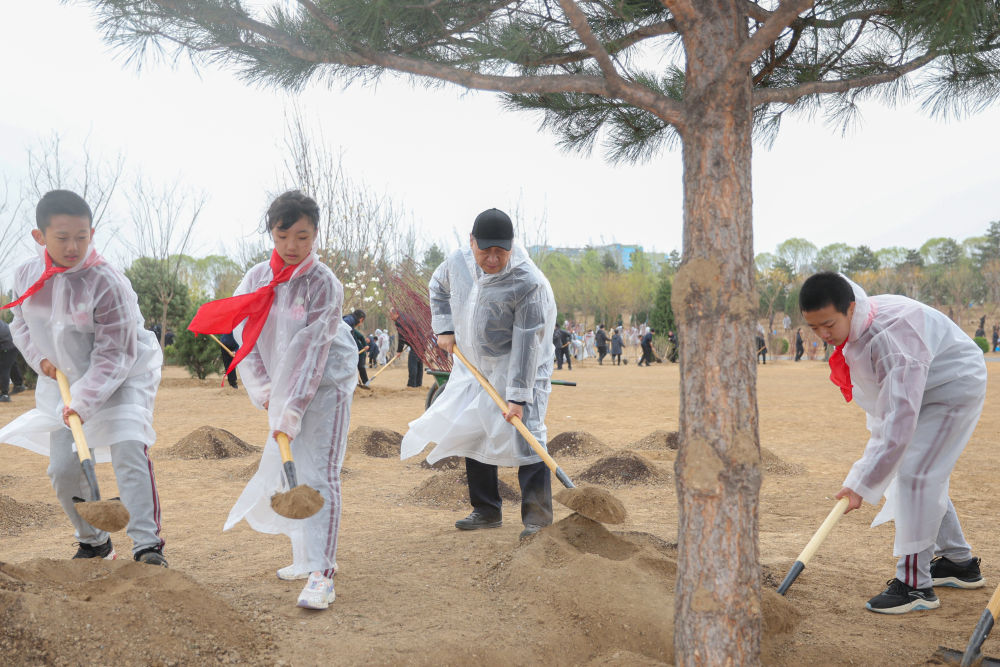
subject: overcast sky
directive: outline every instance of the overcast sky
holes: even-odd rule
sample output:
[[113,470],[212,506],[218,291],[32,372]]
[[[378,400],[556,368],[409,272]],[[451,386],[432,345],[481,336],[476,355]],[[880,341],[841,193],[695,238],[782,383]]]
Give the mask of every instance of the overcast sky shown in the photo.
[[[533,225],[544,216],[550,244],[574,246],[612,242],[637,243],[659,251],[680,250],[682,205],[680,152],[666,152],[645,165],[612,167],[597,153],[589,157],[559,151],[553,135],[538,130],[538,116],[502,112],[495,95],[448,87],[424,88],[387,76],[374,88],[312,88],[297,98],[308,122],[320,129],[327,143],[343,151],[344,167],[379,193],[389,194],[408,211],[424,241],[453,246],[481,210],[494,206],[510,210],[519,203],[523,218],[515,223]],[[86,138],[97,155],[124,154],[129,166],[163,183],[176,178],[207,193],[210,199],[197,230],[198,254],[218,252],[234,239],[253,232],[278,182],[285,111],[292,99],[279,92],[248,87],[230,71],[149,65],[139,74],[101,42],[89,8],[50,0],[0,0],[0,62],[4,62],[3,105],[0,114],[0,169],[12,184],[26,174],[26,150],[58,131],[69,154]],[[754,252],[768,252],[787,237],[805,237],[820,247],[837,241],[853,245],[918,247],[929,238],[948,235],[958,240],[983,234],[989,222],[1000,218],[997,158],[1000,151],[1000,108],[956,123],[933,120],[914,109],[888,110],[873,104],[864,107],[863,124],[846,139],[817,121],[787,122],[773,148],[754,147]]]

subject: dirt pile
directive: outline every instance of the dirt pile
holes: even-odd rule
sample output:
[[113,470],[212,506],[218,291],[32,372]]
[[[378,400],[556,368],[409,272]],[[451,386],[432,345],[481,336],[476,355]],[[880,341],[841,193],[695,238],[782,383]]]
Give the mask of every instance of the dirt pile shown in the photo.
[[56,664],[61,665],[118,664],[151,665],[210,664],[269,664],[273,645],[265,627],[255,624],[191,578],[175,570],[139,564],[129,559],[106,561],[99,559],[64,560],[37,559],[14,565],[0,562],[0,651],[8,665]]
[[580,480],[600,485],[615,487],[639,484],[649,484],[667,481],[670,475],[659,468],[646,458],[632,451],[625,450],[600,459],[577,476]]
[[619,524],[624,522],[627,518],[627,512],[623,504],[606,490],[599,487],[586,486],[572,489],[567,488],[561,490],[553,496],[555,500],[579,513],[585,517],[602,523]]
[[647,450],[661,450],[666,449],[673,450],[677,450],[679,446],[679,432],[658,429],[632,444],[632,449]]
[[261,448],[250,445],[230,432],[223,429],[210,426],[202,426],[181,439],[172,447],[166,450],[165,454],[170,457],[190,460],[205,459],[226,459],[261,453]]
[[805,473],[805,467],[798,464],[787,463],[772,452],[772,451],[761,446],[762,465],[766,473],[782,476],[789,475],[799,475]]
[[365,426],[360,426],[348,435],[348,449],[360,451],[367,456],[378,458],[398,458],[400,454],[400,447],[403,436],[396,431]]
[[27,503],[18,501],[6,495],[0,494],[0,535],[11,536],[19,534],[23,529],[28,528],[38,527],[46,524],[59,513],[57,506],[44,503]]
[[[670,664],[674,662],[672,642],[676,570],[675,550],[661,540],[638,533],[612,533],[600,524],[574,513],[523,542],[488,571],[485,582],[512,608],[537,609],[537,600],[546,600],[544,624],[547,633],[574,639],[560,644],[560,662],[567,664],[590,664],[595,655],[609,658],[607,664],[652,664],[652,660]],[[791,604],[772,591],[766,589],[763,610],[765,618],[764,656],[777,641],[770,636],[791,629],[797,614]]]
[[420,463],[420,467],[426,469],[430,469],[439,471],[443,470],[464,469],[465,465],[464,457],[450,456],[439,460],[433,464],[429,464],[425,459],[421,459]]
[[[450,508],[461,508],[468,507],[470,502],[468,491],[468,480],[464,469],[454,469],[437,473],[417,486],[407,495],[407,499],[414,504]],[[520,502],[520,492],[501,478],[498,485],[501,498],[506,501],[513,502]]]
[[561,433],[550,439],[546,446],[549,453],[555,457],[583,457],[601,455],[606,453],[608,449],[604,444],[590,433],[582,431],[572,431]]

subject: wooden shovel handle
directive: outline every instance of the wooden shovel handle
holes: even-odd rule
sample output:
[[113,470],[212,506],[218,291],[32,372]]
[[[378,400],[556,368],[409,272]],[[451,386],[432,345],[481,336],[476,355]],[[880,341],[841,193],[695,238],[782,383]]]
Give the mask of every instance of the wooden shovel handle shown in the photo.
[[369,378],[368,383],[369,384],[383,371],[391,365],[402,353],[400,350],[395,356],[379,369]]
[[235,357],[236,353],[232,351],[218,338],[213,334],[206,334],[226,351],[231,357]]
[[[496,390],[474,365],[469,362],[456,345],[452,350],[454,354],[471,372],[501,410],[506,414],[508,407],[507,403]],[[553,472],[557,471],[558,465],[541,445],[519,417],[515,416],[511,422],[532,448]]]
[[848,504],[848,498],[844,497],[839,500],[805,547],[799,556],[797,560],[803,563],[803,565],[807,564],[818,549],[821,544],[839,521],[846,511]]
[[[91,459],[89,447],[88,447],[82,426],[82,419],[75,413],[69,415],[68,420],[74,439],[80,461],[83,462]],[[57,369],[56,372],[56,377],[62,399],[65,406],[69,406],[71,402],[70,388],[68,379],[62,371]]]
[[276,441],[279,447],[283,463],[293,462],[293,459],[290,447],[290,442],[287,434],[280,432],[276,436]]

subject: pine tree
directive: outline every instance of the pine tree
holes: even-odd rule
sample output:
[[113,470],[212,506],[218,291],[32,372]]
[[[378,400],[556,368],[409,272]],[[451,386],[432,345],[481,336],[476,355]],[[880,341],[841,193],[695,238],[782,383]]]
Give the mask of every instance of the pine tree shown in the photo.
[[856,119],[860,101],[875,96],[892,102],[916,92],[930,112],[943,116],[975,110],[995,101],[1000,65],[1000,16],[993,0],[632,0],[586,3],[563,0],[414,2],[410,0],[300,0],[260,5],[231,0],[93,0],[108,38],[140,63],[163,48],[235,68],[249,81],[297,90],[310,80],[373,81],[386,69],[504,94],[508,109],[538,111],[564,147],[588,150],[600,142],[611,161],[641,160],[683,143],[684,258],[672,285],[681,340],[682,443],[676,462],[679,523],[675,642],[676,664],[755,664],[759,659],[761,609],[757,538],[760,459],[754,358],[740,336],[717,336],[717,330],[748,331],[755,298],[752,233],[751,159],[753,135],[773,138],[786,114],[820,115],[840,128]]

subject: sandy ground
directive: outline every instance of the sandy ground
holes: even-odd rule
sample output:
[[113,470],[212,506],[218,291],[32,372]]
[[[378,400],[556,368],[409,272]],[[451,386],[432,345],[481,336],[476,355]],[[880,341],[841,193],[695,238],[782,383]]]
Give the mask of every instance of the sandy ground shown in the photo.
[[[353,447],[347,455],[336,602],[326,612],[309,612],[293,606],[301,582],[279,582],[273,571],[291,561],[286,538],[257,534],[243,524],[225,534],[220,529],[256,454],[217,460],[183,460],[166,451],[199,427],[210,425],[228,430],[251,445],[263,445],[266,417],[252,408],[243,392],[188,378],[182,369],[167,367],[157,399],[155,459],[172,580],[125,563],[74,565],[72,572],[62,562],[75,552],[71,528],[59,510],[45,475],[46,458],[3,444],[0,449],[0,512],[0,603],[0,621],[18,629],[3,636],[4,664],[88,664],[96,658],[70,649],[102,628],[32,635],[31,628],[67,622],[58,618],[71,600],[89,621],[113,611],[135,617],[124,599],[144,596],[158,616],[155,625],[138,623],[128,637],[98,637],[92,650],[115,648],[118,664],[176,664],[226,661],[271,664],[669,664],[674,570],[670,547],[677,540],[672,450],[637,449],[663,475],[653,484],[621,484],[612,489],[630,514],[614,535],[568,520],[521,544],[518,503],[506,503],[503,528],[462,534],[452,526],[469,508],[413,502],[412,491],[438,472],[421,467],[418,459],[375,458]],[[893,576],[892,525],[868,528],[876,508],[866,506],[842,521],[783,601],[770,603],[763,662],[778,665],[936,665],[931,656],[939,643],[961,650],[997,582],[1000,545],[992,493],[1000,463],[995,454],[1000,418],[1000,364],[989,364],[990,386],[982,420],[952,479],[951,494],[990,585],[975,591],[940,589],[941,609],[891,618],[864,611],[863,604]],[[832,496],[866,441],[863,413],[830,385],[825,363],[777,360],[758,367],[761,441],[780,464],[764,477],[760,509],[760,550],[765,582],[775,587],[833,504]],[[657,429],[677,430],[679,373],[677,365],[599,367],[592,361],[555,374],[580,385],[553,388],[547,421],[550,437],[569,431],[587,431],[609,450],[626,450]],[[350,425],[402,431],[423,410],[426,389],[405,388],[405,364],[380,374],[371,392],[357,390]],[[0,406],[0,423],[5,423],[33,405],[30,391]],[[600,458],[600,454],[559,460],[574,478]],[[166,647],[164,636],[181,636],[188,626],[203,636],[177,648]],[[98,469],[106,497],[115,491],[109,464]],[[75,578],[93,580],[102,593],[82,592]],[[59,572],[55,595],[40,572]],[[1000,635],[986,643],[986,653],[1000,656]],[[129,539],[121,532],[114,537],[118,551],[128,553]],[[557,504],[556,520],[565,520],[571,511]],[[122,642],[138,645],[137,651],[123,651]],[[46,644],[32,655],[31,642]]]

